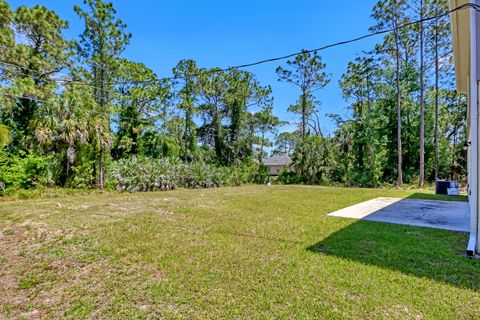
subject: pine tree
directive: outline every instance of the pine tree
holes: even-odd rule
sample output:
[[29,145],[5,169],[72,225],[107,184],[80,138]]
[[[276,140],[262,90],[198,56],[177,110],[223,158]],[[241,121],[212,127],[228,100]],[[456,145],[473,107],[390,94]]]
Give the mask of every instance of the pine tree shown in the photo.
[[[110,128],[112,93],[112,89],[118,67],[118,58],[125,49],[129,42],[131,34],[125,32],[126,26],[120,19],[116,18],[116,11],[111,3],[107,3],[101,0],[84,0],[85,9],[75,5],[74,9],[78,16],[84,21],[85,29],[80,36],[80,41],[77,47],[78,53],[82,60],[81,63],[88,67],[89,77],[94,88],[94,94],[95,100],[104,114],[104,120]],[[104,189],[105,171],[105,164],[106,158],[111,144],[100,145],[97,163],[97,184],[100,189]]]
[[[297,55],[294,60],[287,61],[288,68],[278,67],[276,71],[280,81],[292,84],[296,86],[300,89],[301,93],[298,103],[289,109],[295,113],[299,113],[301,118],[300,129],[302,139],[305,140],[307,136],[307,129],[310,118],[316,115],[316,101],[313,93],[324,88],[330,81],[329,77],[325,71],[326,66],[317,52],[311,53],[304,51]],[[318,132],[319,125],[317,120],[318,127],[316,128]],[[321,131],[317,133],[321,135]]]

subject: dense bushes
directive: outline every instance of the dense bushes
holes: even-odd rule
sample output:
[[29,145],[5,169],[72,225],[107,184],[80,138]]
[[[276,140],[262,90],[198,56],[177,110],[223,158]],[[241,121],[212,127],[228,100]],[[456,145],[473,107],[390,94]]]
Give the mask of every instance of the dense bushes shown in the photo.
[[283,184],[298,184],[302,183],[302,179],[300,175],[289,168],[285,168],[280,171],[280,172],[276,180],[276,183]]
[[118,188],[123,191],[135,192],[136,191],[167,190],[176,188],[178,183],[178,178],[175,176],[178,171],[178,167],[174,164],[167,160],[161,159],[135,158],[129,159],[123,159],[116,162],[112,165],[111,172],[111,176],[118,185]]
[[[226,167],[218,166],[201,161],[186,163],[175,157],[169,158],[154,158],[138,156],[109,162],[106,189],[133,192],[144,191],[167,190],[178,188],[208,188],[224,186],[235,186],[250,183],[266,183],[268,179],[268,172],[264,166],[258,166],[252,163],[233,167]],[[54,187],[59,175],[62,175],[61,164],[52,157],[29,154],[17,154],[2,150],[0,154],[0,195],[10,194],[14,191],[30,189],[42,186]],[[93,165],[85,161],[86,165],[82,166],[83,160],[78,158],[79,164],[71,168],[72,172],[71,179],[67,182],[69,186],[79,189],[87,189],[91,187],[94,178]]]
[[156,159],[145,157],[132,157],[134,158],[124,159],[114,162],[111,168],[110,181],[109,185],[116,185],[119,190],[131,192],[141,191],[170,190],[180,187],[187,188],[208,188],[232,185],[239,185],[253,181],[257,176],[256,167],[252,166],[230,167],[219,167],[201,162],[185,163],[176,158],[170,159],[166,158]]
[[228,169],[220,168],[209,165],[202,162],[194,162],[196,163],[184,164],[180,165],[179,168],[180,177],[179,182],[179,186],[189,188],[206,188],[217,187],[231,184],[230,183]]
[[15,154],[0,150],[0,194],[5,194],[17,189],[29,189],[41,184],[48,184],[48,159],[32,154]]
[[276,181],[277,183],[288,184],[331,184],[335,179],[332,173],[335,164],[332,158],[331,151],[332,148],[331,141],[317,136],[309,136],[303,141],[299,141],[293,150],[292,159],[294,165],[290,168],[286,168],[282,169]]
[[259,184],[264,184],[268,183],[269,179],[270,179],[268,167],[262,164],[261,164],[252,170],[252,173],[251,178],[252,182]]

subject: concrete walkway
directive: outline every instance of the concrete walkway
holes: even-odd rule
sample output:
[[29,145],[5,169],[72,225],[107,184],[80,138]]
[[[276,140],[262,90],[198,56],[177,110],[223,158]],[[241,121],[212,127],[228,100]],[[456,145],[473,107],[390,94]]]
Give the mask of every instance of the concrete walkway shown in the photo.
[[449,201],[424,200],[393,198],[377,198],[372,200],[355,205],[330,213],[329,216],[349,218],[365,220],[409,225],[468,232],[470,223],[467,202]]

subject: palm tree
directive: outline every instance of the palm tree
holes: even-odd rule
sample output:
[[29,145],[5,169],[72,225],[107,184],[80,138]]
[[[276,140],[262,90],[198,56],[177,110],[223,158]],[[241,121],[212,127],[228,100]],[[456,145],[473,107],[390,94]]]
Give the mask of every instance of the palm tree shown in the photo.
[[103,119],[105,115],[100,113],[94,100],[91,94],[82,89],[82,92],[73,87],[67,87],[62,94],[54,96],[41,105],[36,114],[32,124],[36,139],[43,147],[51,147],[54,152],[61,152],[65,153],[64,176],[63,183],[67,182],[70,172],[70,168],[74,164],[78,146],[88,141],[98,148],[110,145],[111,141],[109,128],[105,128]]

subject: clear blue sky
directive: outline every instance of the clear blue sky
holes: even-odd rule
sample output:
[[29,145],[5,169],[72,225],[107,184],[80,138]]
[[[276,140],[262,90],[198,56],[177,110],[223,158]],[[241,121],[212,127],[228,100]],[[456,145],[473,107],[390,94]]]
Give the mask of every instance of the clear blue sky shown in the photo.
[[[181,59],[192,58],[202,67],[225,67],[283,55],[304,49],[312,49],[331,43],[356,37],[368,32],[368,28],[373,24],[370,14],[376,0],[345,0],[340,7],[338,1],[314,0],[295,1],[291,0],[182,0],[148,0],[127,1],[113,0],[119,16],[127,25],[128,30],[134,36],[124,56],[132,60],[144,63],[157,73],[159,77],[170,76],[172,67]],[[380,39],[376,37],[320,52],[327,66],[327,72],[332,74],[332,81],[318,96],[322,103],[321,110],[323,130],[330,134],[334,129],[334,124],[324,116],[328,113],[347,114],[346,104],[338,87],[338,80],[346,68],[348,62],[363,50],[371,50]],[[256,74],[262,84],[272,86],[274,98],[274,111],[282,120],[289,121],[295,119],[286,111],[288,106],[297,100],[299,93],[295,88],[277,81],[275,69],[282,62],[275,62],[246,69]],[[66,38],[76,38],[83,29],[82,24],[73,11],[73,4],[82,4],[83,0],[7,0],[13,8],[22,5],[32,6],[38,4],[48,7],[70,22],[70,28],[66,33]],[[292,131],[288,126],[284,130]]]

